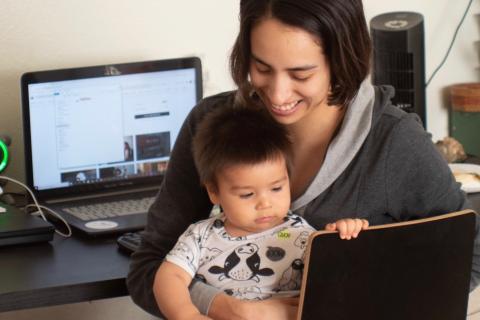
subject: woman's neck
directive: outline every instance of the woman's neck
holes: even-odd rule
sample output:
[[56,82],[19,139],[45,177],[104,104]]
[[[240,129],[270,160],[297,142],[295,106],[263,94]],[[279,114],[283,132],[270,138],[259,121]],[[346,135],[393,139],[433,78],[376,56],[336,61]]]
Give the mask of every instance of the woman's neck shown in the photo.
[[294,155],[293,160],[293,166],[291,174],[291,185],[292,199],[296,199],[304,193],[322,166],[328,147],[339,129],[345,113],[345,108],[333,107],[335,106],[318,106],[309,116],[292,125],[288,128],[292,138],[293,151]]
[[294,148],[302,150],[316,148],[326,149],[337,132],[343,119],[346,108],[344,108],[334,106],[320,105],[308,116],[296,123],[289,126],[289,131],[291,135]]

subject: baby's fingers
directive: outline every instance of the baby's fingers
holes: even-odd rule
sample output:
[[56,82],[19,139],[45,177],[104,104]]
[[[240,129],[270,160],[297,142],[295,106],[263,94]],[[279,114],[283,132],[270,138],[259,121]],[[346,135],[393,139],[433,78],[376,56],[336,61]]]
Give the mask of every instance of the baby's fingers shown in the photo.
[[353,229],[352,223],[351,219],[343,219],[336,222],[336,226],[339,233],[340,238],[349,240],[351,237],[352,227]]
[[361,219],[362,223],[362,230],[367,229],[369,227],[369,223],[368,220],[364,219]]
[[329,223],[325,226],[325,230],[328,231],[334,231],[338,228],[336,228],[336,224],[334,223]]
[[337,227],[339,231],[340,235],[340,238],[343,239],[349,240],[357,237],[359,233],[362,229],[363,223],[360,219],[343,219],[339,221],[337,221]]
[[354,229],[352,233],[352,237],[355,238],[357,238],[359,233],[363,228],[363,221],[360,219],[354,219]]
[[363,219],[354,219],[354,229],[351,235],[353,238],[357,238],[361,230],[368,228],[369,224],[367,220]]

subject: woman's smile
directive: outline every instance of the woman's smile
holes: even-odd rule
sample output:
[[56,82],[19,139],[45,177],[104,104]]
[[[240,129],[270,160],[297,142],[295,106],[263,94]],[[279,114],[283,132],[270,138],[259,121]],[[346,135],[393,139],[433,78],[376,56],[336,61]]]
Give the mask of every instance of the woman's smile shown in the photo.
[[302,101],[303,100],[298,100],[290,103],[279,105],[272,104],[271,106],[272,108],[272,112],[281,116],[282,115],[289,115],[296,111],[297,107]]

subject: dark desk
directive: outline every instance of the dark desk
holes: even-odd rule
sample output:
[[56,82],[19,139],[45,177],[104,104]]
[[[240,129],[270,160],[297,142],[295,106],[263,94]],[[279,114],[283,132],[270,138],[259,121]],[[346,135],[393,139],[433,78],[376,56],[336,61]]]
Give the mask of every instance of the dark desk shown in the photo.
[[85,239],[74,237],[65,239],[56,235],[52,243],[45,243],[5,247],[0,247],[0,312],[29,308],[49,306],[123,296],[128,295],[125,283],[125,279],[129,265],[129,256],[119,251],[117,247],[115,238]]
[[[118,250],[115,237],[111,238],[86,239],[75,237],[65,239],[56,235],[54,241],[50,243],[46,243],[6,247],[0,247],[0,312],[22,309],[48,306],[124,296],[128,294],[125,283],[125,279],[129,265],[129,257],[125,254]],[[470,194],[469,198],[477,212],[480,212],[480,193]]]

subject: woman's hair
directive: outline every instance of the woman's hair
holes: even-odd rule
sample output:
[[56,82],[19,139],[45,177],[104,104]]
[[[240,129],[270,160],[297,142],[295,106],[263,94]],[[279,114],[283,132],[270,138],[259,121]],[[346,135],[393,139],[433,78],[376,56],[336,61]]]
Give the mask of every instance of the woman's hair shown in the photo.
[[368,75],[370,68],[371,42],[361,0],[240,0],[240,29],[230,57],[230,67],[233,78],[239,89],[237,98],[243,103],[253,103],[251,98],[253,89],[248,78],[251,55],[251,31],[263,18],[274,18],[287,25],[302,29],[318,38],[330,67],[331,79],[331,89],[328,99],[328,104],[346,106],[356,95],[362,82]]
[[193,140],[193,156],[202,184],[210,184],[213,188],[217,188],[216,175],[223,169],[233,165],[253,165],[277,159],[284,156],[289,171],[292,157],[292,148],[287,129],[276,121],[265,111],[242,107],[227,107],[217,108],[205,116],[199,124]]

